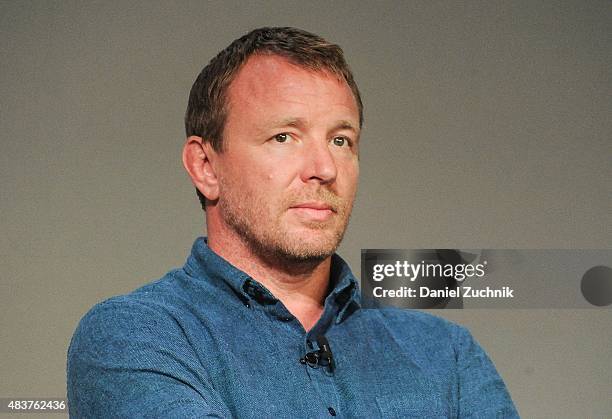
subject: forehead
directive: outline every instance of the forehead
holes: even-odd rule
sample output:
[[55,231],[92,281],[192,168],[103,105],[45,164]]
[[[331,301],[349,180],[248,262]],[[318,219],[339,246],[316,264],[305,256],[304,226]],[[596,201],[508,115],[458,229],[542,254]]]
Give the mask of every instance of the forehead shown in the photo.
[[358,118],[357,104],[352,92],[344,79],[326,70],[312,70],[298,65],[279,55],[265,54],[257,54],[250,57],[240,70],[230,85],[228,91],[228,102],[231,116],[232,111],[266,113],[296,110],[301,107],[325,106],[339,111],[343,110],[354,118]]

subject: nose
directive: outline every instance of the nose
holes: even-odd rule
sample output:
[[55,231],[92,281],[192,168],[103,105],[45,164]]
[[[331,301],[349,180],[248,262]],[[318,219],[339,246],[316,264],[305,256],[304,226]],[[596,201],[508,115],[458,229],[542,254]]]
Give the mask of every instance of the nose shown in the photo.
[[306,183],[315,181],[324,184],[329,184],[334,182],[337,176],[337,168],[336,161],[334,157],[327,141],[313,141],[304,149],[302,177],[302,181]]

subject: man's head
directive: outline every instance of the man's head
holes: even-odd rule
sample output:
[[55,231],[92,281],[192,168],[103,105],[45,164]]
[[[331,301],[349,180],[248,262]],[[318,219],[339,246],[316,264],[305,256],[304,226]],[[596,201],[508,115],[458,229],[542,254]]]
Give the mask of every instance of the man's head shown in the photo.
[[357,86],[338,46],[329,43],[318,36],[293,28],[263,28],[252,32],[235,41],[210,62],[199,75],[191,91],[186,117],[187,142],[184,155],[185,164],[202,200],[206,196],[209,237],[216,231],[239,238],[258,254],[300,260],[322,259],[333,253],[344,233],[356,191],[358,172],[358,142],[362,119],[362,106]]
[[299,29],[289,27],[267,28],[268,27],[254,30],[236,40],[214,57],[203,69],[192,86],[185,118],[186,137],[198,136],[210,142],[216,151],[223,151],[223,132],[228,110],[227,105],[227,92],[231,83],[241,68],[252,55],[278,55],[299,66],[314,71],[326,71],[344,79],[355,97],[359,112],[360,127],[363,121],[363,108],[359,91],[352,74],[344,58],[341,48],[316,35]]

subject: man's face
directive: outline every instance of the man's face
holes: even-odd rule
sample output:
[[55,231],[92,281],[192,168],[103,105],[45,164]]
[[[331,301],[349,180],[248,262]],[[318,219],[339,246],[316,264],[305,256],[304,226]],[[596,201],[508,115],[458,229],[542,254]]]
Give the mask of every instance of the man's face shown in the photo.
[[228,96],[229,111],[224,131],[224,151],[218,155],[217,172],[219,179],[219,202],[220,216],[226,225],[245,240],[251,249],[260,254],[296,261],[324,259],[333,253],[339,244],[346,228],[355,196],[358,178],[359,115],[356,101],[346,82],[327,72],[315,72],[296,66],[280,56],[270,55],[255,55],[248,60],[230,85]]

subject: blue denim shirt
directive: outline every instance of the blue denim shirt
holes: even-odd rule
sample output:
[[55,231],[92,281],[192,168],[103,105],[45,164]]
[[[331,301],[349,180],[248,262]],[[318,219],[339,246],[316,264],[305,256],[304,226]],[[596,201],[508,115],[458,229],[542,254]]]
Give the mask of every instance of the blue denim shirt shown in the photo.
[[[326,298],[322,317],[308,333],[285,306],[260,284],[211,251],[204,238],[198,238],[183,268],[171,271],[162,278],[127,295],[114,297],[97,305],[84,316],[75,332],[68,351],[67,378],[70,417],[88,418],[135,417],[186,418],[215,417],[284,417],[312,418],[321,417],[510,418],[518,416],[505,386],[488,357],[465,329],[442,319],[420,312],[395,309],[360,309],[357,281],[346,264],[337,254],[333,256],[331,275],[332,289]],[[323,335],[329,340],[335,368],[301,362],[305,354],[319,350],[316,338]]]

